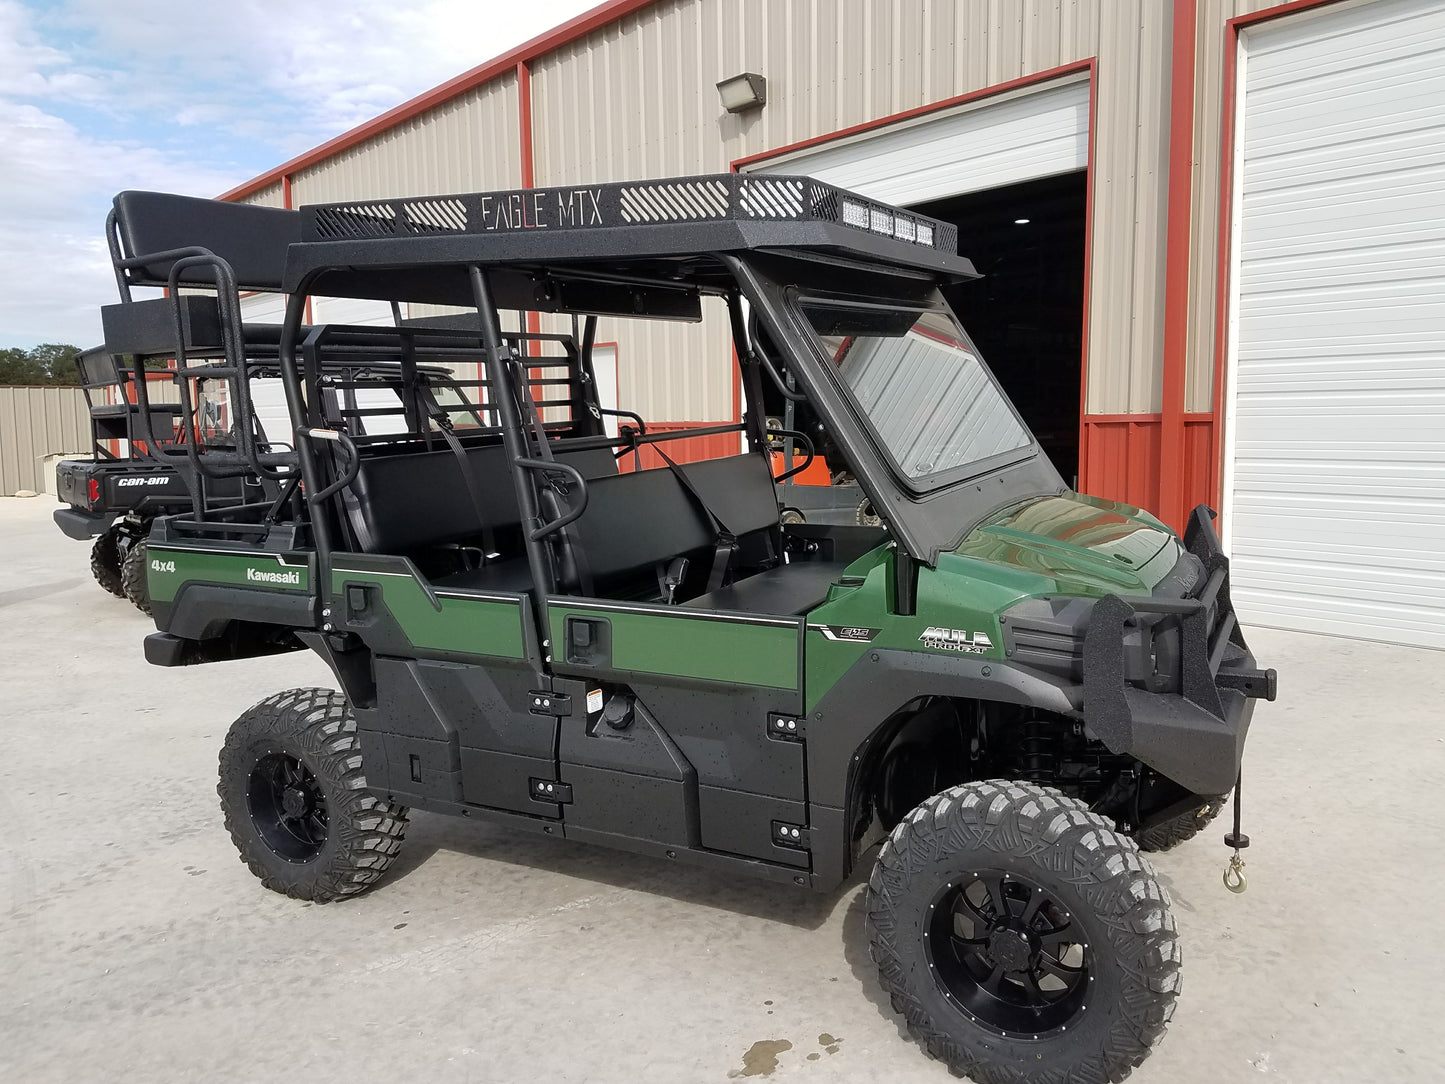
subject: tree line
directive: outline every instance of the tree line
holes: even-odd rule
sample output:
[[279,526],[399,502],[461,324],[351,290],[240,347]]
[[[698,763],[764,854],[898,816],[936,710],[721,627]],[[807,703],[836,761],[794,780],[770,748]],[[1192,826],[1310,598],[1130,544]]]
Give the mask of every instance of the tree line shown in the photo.
[[30,349],[14,348],[0,349],[0,385],[75,385],[80,383],[74,359],[80,349],[70,344],[44,343]]

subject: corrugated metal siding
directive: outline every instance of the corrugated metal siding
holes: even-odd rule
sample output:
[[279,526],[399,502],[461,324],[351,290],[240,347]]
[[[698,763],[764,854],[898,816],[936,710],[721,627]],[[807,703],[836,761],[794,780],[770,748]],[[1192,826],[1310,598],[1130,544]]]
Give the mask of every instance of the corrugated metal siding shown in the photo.
[[870,131],[764,160],[749,169],[786,174],[805,174],[889,203],[910,205],[1083,169],[1088,165],[1090,88],[1086,76],[1072,75],[1046,88],[1033,87],[926,114],[915,120],[890,126],[882,133]]
[[1244,39],[1240,190],[1232,357],[1230,508],[1234,597],[1242,615],[1280,627],[1445,648],[1445,306],[1445,111],[1445,8],[1435,0],[1381,0],[1373,4],[1332,6],[1304,19],[1281,19],[1250,29]]
[[521,185],[519,110],[515,76],[507,76],[463,95],[362,144],[295,174],[292,180],[293,205],[312,203],[515,188]]
[[284,208],[284,191],[282,183],[278,182],[257,191],[238,202],[249,204],[280,208]]
[[[617,344],[618,402],[621,409],[636,411],[648,422],[715,422],[732,420],[734,412],[733,391],[736,371],[725,304],[718,298],[704,298],[701,324],[600,318],[595,342]],[[571,318],[543,316],[543,330],[552,333],[571,333]]]
[[1193,162],[1193,192],[1190,239],[1189,305],[1184,408],[1188,411],[1209,411],[1213,409],[1220,185],[1222,176],[1221,155],[1225,22],[1236,14],[1236,0],[1197,0]]
[[88,407],[82,390],[77,387],[34,387],[0,386],[0,495],[10,496],[20,490],[45,491],[41,459],[49,455],[68,453],[90,453],[91,437]]
[[[1196,67],[1193,163],[1194,167],[1194,192],[1190,242],[1189,339],[1186,378],[1186,412],[1213,410],[1219,270],[1220,187],[1222,183],[1225,49],[1227,20],[1281,6],[1284,0],[1198,0],[1196,27]],[[1375,2],[1371,0],[1343,0],[1339,3],[1281,18],[1312,18],[1325,11]]]
[[[1170,6],[1149,0],[1023,0],[927,5],[911,0],[677,0],[651,6],[534,62],[532,69],[536,182],[545,185],[727,170],[730,161],[1095,55],[1099,57],[1088,410],[1101,414],[1159,410]],[[713,84],[746,69],[767,75],[769,103],[761,112],[738,116],[723,113]],[[710,397],[690,405],[688,417],[718,416]],[[656,344],[626,341],[623,358]],[[725,348],[725,327],[705,347]]]

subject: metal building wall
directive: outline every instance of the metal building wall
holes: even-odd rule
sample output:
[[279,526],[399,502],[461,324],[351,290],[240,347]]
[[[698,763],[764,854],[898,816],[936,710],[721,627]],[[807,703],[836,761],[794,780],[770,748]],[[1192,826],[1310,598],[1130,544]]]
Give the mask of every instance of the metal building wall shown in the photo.
[[[1224,163],[1222,144],[1225,110],[1234,104],[1226,99],[1225,73],[1226,21],[1283,5],[1283,0],[1197,0],[1194,120],[1194,188],[1190,242],[1189,316],[1189,349],[1186,376],[1186,411],[1212,412],[1217,347],[1216,334],[1219,276],[1219,251],[1221,186],[1228,163]],[[1339,0],[1343,3],[1366,4],[1373,0]]]
[[[1021,0],[930,5],[902,0],[664,0],[532,62],[536,184],[546,185],[728,170],[732,161],[923,105],[1097,56],[1094,199],[1087,409],[1093,414],[1159,411],[1167,134],[1168,59],[1171,6],[1156,0]],[[701,379],[693,402],[687,381],[648,400],[646,405],[687,411],[669,420],[727,418],[731,384]],[[722,113],[714,83],[748,69],[768,76],[768,104],[759,112],[739,117]],[[701,344],[673,335],[663,343],[624,342],[620,351],[625,375],[630,351],[646,350],[671,359],[677,350],[726,351],[725,329],[708,327]],[[633,390],[624,374],[623,397]]]
[[283,183],[277,182],[243,198],[240,202],[255,205],[279,208],[285,208]]
[[90,418],[84,392],[78,387],[0,386],[0,495],[11,495],[20,490],[45,491],[42,457],[63,453],[88,454],[91,448]]
[[512,188],[521,186],[519,106],[515,76],[507,76],[481,86],[319,163],[296,171],[291,180],[293,206],[315,203]]

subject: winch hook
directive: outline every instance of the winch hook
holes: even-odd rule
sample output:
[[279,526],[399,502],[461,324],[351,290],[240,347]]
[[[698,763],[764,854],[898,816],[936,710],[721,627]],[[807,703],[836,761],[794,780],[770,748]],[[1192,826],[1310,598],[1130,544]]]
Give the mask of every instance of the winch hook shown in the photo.
[[1225,835],[1225,844],[1233,849],[1234,853],[1223,875],[1223,884],[1230,891],[1237,894],[1245,892],[1247,885],[1241,851],[1249,846],[1250,840],[1241,830],[1241,807],[1242,767],[1237,775],[1233,796],[1233,830]]

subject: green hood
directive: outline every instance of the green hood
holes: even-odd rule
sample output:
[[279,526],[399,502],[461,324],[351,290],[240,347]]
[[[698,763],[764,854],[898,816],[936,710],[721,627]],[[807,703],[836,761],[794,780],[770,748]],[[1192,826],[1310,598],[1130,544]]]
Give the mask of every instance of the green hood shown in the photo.
[[1035,499],[999,512],[976,527],[954,551],[960,556],[974,558],[1012,569],[1033,573],[1055,581],[1058,593],[1095,597],[1110,593],[1149,593],[1174,566],[1182,549],[1174,533],[1150,514],[1132,506],[1066,491],[1058,496]]

